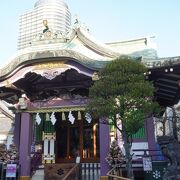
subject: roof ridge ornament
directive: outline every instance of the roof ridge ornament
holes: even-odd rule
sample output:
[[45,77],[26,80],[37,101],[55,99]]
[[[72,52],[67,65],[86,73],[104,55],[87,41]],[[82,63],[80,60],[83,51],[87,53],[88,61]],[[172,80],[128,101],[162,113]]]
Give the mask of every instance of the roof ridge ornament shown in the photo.
[[30,43],[29,42],[30,46],[45,44],[60,43],[66,43],[72,40],[78,30],[81,29],[88,33],[89,33],[89,29],[85,24],[80,21],[79,17],[76,17],[75,20],[74,24],[67,32],[63,32],[59,30],[55,31],[52,30],[48,24],[48,20],[46,19],[43,20],[43,26],[45,27],[42,32],[43,33],[38,33]]
[[34,45],[43,44],[45,40],[46,41],[50,41],[47,43],[54,43],[59,42],[57,43],[61,42],[63,43],[68,41],[70,36],[71,31],[69,31],[65,33],[62,33],[64,32],[58,30],[54,32],[51,28],[50,29],[48,25],[48,21],[46,18],[44,21],[43,19],[43,24],[45,28],[43,29],[42,33],[38,33],[30,43],[30,45]]
[[49,31],[48,22],[47,20],[43,20],[43,25],[45,26],[45,30],[44,28],[43,33],[47,33],[45,32]]
[[75,20],[73,28],[75,29],[82,28],[86,31],[89,32],[89,29],[86,24],[81,22],[79,16],[75,15]]

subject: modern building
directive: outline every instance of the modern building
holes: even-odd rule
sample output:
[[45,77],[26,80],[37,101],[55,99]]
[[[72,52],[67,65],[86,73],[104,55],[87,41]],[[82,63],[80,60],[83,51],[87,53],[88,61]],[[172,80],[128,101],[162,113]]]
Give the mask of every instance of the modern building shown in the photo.
[[[152,67],[156,62],[160,63],[156,53],[155,44],[152,37],[146,37],[120,42],[103,43],[98,41],[89,33],[89,29],[77,20],[71,27],[68,32],[64,34],[55,32],[57,29],[51,24],[51,16],[47,16],[38,21],[37,36],[33,39],[28,40],[32,42],[26,48],[23,45],[8,65],[0,70],[0,98],[5,101],[14,105],[15,111],[15,136],[14,140],[19,152],[20,171],[22,179],[29,179],[32,170],[42,167],[47,180],[51,175],[57,178],[62,178],[66,173],[68,163],[70,168],[75,163],[77,155],[79,155],[82,169],[82,177],[88,179],[91,175],[91,178],[105,178],[110,167],[105,159],[108,153],[110,141],[116,133],[114,129],[102,123],[97,119],[90,119],[85,112],[85,108],[88,102],[89,94],[89,89],[97,78],[96,73],[110,61],[123,55],[127,55],[135,57],[139,59],[148,66]],[[157,144],[155,141],[153,118],[149,118],[145,123],[145,127],[141,129],[138,133],[134,135],[133,148],[136,155],[141,157],[140,164],[134,167],[134,171],[143,172],[142,159],[144,152],[153,153],[148,150],[157,150]],[[63,6],[62,1],[42,0],[36,3],[35,8],[39,9],[52,2]],[[67,30],[70,20],[70,14],[64,5],[68,17],[63,24],[67,24]],[[49,24],[49,29],[43,26],[42,22],[45,18]],[[157,74],[153,70],[149,72],[149,79]],[[25,26],[24,31],[28,31],[32,27]],[[162,97],[158,96],[162,99],[164,97],[162,93],[159,93]],[[172,72],[179,73],[178,69]],[[163,77],[168,78],[168,73]],[[155,76],[158,80],[161,76]],[[160,71],[164,72],[163,66]],[[168,94],[167,88],[164,93]],[[48,13],[53,13],[57,11],[53,11]]]
[[70,12],[66,3],[62,0],[49,0],[43,1],[45,0],[39,0],[35,5],[33,10],[26,13],[20,16],[19,27],[19,28],[18,49],[22,49],[28,47],[31,43],[34,38],[40,33],[42,33],[43,25],[43,20],[47,20],[48,18],[48,26],[55,32],[60,32],[63,34],[67,33],[70,27],[71,23],[71,17]]

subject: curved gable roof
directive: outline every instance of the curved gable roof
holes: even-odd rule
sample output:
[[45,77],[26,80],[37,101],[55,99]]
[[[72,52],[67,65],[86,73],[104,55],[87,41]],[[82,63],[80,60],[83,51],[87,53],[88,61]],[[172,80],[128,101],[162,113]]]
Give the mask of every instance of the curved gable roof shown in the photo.
[[85,29],[80,26],[76,26],[65,36],[58,36],[57,33],[55,38],[54,34],[56,33],[52,33],[51,37],[47,37],[43,34],[39,35],[30,45],[29,47],[19,51],[17,53],[11,60],[9,64],[0,70],[0,77],[5,76],[20,68],[22,66],[38,60],[42,61],[42,59],[55,58],[64,58],[62,57],[71,58],[77,61],[81,64],[83,64],[91,68],[101,68],[102,64],[107,62],[120,56],[121,54],[106,45],[101,43],[97,41],[90,35],[88,33]]
[[152,48],[152,43],[148,43],[146,38],[137,39],[126,42],[110,43],[105,44],[98,41],[90,34],[88,29],[82,24],[76,23],[67,34],[63,34],[60,32],[49,32],[42,34],[37,35],[27,48],[18,51],[15,56],[10,59],[9,64],[0,70],[0,77],[2,78],[10,76],[14,71],[18,72],[17,71],[22,68],[29,64],[36,62],[51,61],[63,58],[68,58],[81,64],[89,68],[94,69],[99,69],[103,67],[106,63],[120,56],[125,54],[137,57],[155,57],[154,52]]

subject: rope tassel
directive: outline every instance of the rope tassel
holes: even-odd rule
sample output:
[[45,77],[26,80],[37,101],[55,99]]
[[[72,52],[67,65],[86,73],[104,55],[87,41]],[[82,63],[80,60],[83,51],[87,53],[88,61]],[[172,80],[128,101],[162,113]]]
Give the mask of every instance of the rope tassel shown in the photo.
[[82,112],[78,111],[78,120],[81,120],[82,118],[81,113]]
[[46,121],[50,121],[50,118],[49,113],[46,113]]
[[62,112],[62,120],[65,121],[66,119],[65,114],[66,113]]

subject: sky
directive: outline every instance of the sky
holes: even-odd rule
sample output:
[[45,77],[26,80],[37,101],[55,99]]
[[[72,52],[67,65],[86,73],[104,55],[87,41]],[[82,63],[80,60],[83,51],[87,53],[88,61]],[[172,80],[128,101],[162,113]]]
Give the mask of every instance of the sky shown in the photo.
[[[133,39],[150,36],[155,36],[155,41],[157,45],[157,52],[159,57],[165,57],[180,56],[180,25],[179,21],[180,17],[180,0],[63,0],[67,3],[72,15],[72,23],[76,16],[78,16],[81,22],[86,24],[86,26],[90,29],[90,33],[98,40],[105,43],[108,42],[128,40]],[[19,24],[19,16],[28,11],[33,9],[34,5],[37,0],[6,0],[1,2],[0,18],[1,22],[0,29],[0,66],[3,66],[17,51],[18,28]]]

